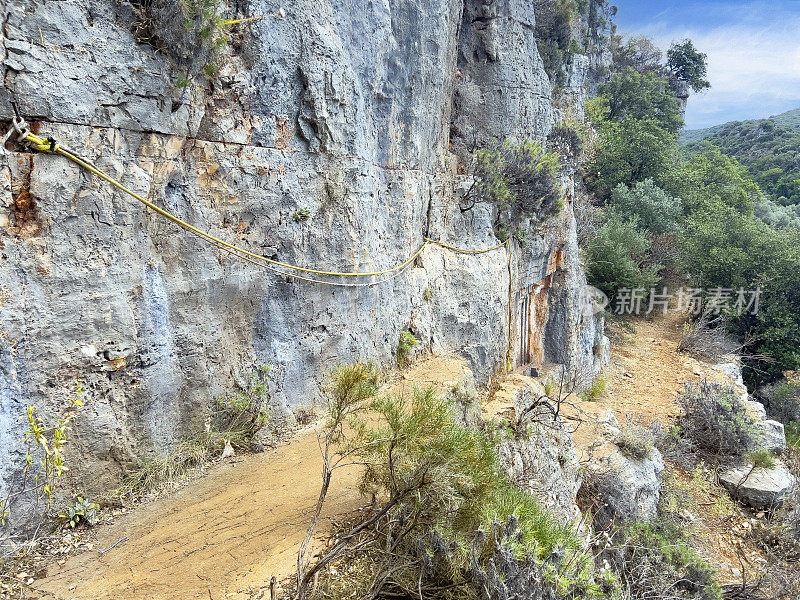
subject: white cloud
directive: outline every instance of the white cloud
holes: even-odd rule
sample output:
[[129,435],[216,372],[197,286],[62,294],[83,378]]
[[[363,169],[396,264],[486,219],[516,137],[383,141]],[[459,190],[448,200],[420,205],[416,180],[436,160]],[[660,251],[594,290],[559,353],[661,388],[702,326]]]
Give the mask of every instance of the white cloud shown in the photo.
[[752,10],[741,13],[737,22],[711,28],[690,27],[672,28],[662,22],[649,25],[643,33],[651,37],[662,47],[666,48],[673,41],[687,37],[693,40],[697,48],[708,55],[708,75],[712,88],[704,93],[691,96],[687,111],[687,126],[691,128],[711,125],[734,119],[759,118],[800,106],[800,15],[795,12],[778,13],[764,5],[756,5]]

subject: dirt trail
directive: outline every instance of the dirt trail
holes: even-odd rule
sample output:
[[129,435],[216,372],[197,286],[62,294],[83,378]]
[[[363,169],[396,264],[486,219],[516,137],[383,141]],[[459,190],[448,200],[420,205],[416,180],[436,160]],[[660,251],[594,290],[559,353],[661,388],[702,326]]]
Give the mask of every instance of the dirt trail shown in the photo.
[[[287,445],[265,453],[212,465],[206,475],[182,489],[144,505],[91,533],[96,549],[71,557],[62,565],[51,563],[46,576],[33,584],[34,595],[24,596],[43,600],[134,600],[249,599],[254,590],[262,589],[274,574],[279,580],[293,573],[297,547],[303,538],[319,490],[321,462],[315,430],[307,429]],[[628,416],[648,422],[657,419],[671,424],[679,412],[674,398],[684,382],[699,376],[718,376],[710,366],[677,352],[681,325],[680,317],[672,315],[652,321],[636,321],[637,333],[626,336],[612,347],[612,362],[606,372],[609,378],[608,391],[598,402],[581,402],[582,409],[593,415],[611,407],[621,422]],[[464,362],[457,359],[436,357],[421,361],[386,385],[391,390],[408,392],[414,386],[434,385],[442,392],[463,379]],[[320,539],[330,532],[331,524],[366,504],[357,491],[358,471],[339,471],[331,488],[319,531]],[[576,444],[583,445],[591,433],[584,427],[575,432]],[[107,548],[122,538],[128,539],[101,556],[96,548]]]
[[607,372],[609,378],[607,392],[601,404],[610,406],[621,423],[629,416],[646,424],[658,420],[665,424],[673,423],[680,412],[675,398],[686,382],[703,377],[711,379],[722,378],[721,374],[705,362],[700,361],[678,351],[685,316],[676,311],[672,311],[651,321],[643,319],[635,321],[636,333],[625,335],[625,341],[612,345],[612,360]]
[[[48,593],[43,598],[86,600],[115,599],[246,598],[247,587],[264,585],[273,574],[284,575],[291,572],[296,550],[302,538],[319,490],[321,462],[315,432],[309,430],[288,445],[260,455],[249,456],[237,463],[224,462],[209,469],[207,476],[174,493],[135,510],[98,532],[95,548],[107,548],[121,538],[129,539],[102,556],[96,551],[86,552],[70,559],[61,567],[54,565],[48,570],[48,577],[34,584],[37,590]],[[327,526],[330,519],[358,508],[361,500],[355,492],[357,472],[342,470],[334,481],[325,511]]]
[[[676,398],[686,382],[703,378],[726,383],[731,381],[707,361],[696,359],[678,350],[685,318],[675,310],[651,320],[639,319],[633,321],[636,333],[625,333],[620,330],[619,339],[612,343],[611,362],[604,374],[609,378],[607,391],[600,400],[593,402],[579,402],[580,410],[596,416],[611,408],[622,426],[630,419],[645,425],[659,420],[665,427],[674,424],[681,410]],[[722,583],[739,582],[737,548],[742,548],[741,527],[735,528],[750,516],[748,512],[731,501],[725,491],[713,483],[713,476],[705,471],[690,472],[668,461],[667,469],[676,480],[675,484],[692,495],[695,503],[691,510],[694,544],[700,555],[718,569],[718,580]],[[576,445],[581,449],[589,447],[597,437],[597,430],[590,426],[578,428],[573,434]],[[747,567],[750,574],[754,574],[761,554],[753,548],[744,548],[751,561]]]
[[[46,600],[138,600],[245,599],[275,576],[280,579],[293,573],[297,549],[302,540],[319,493],[321,461],[316,432],[309,428],[285,446],[257,455],[246,456],[211,466],[204,477],[191,482],[187,487],[140,507],[92,533],[95,549],[70,558],[62,565],[51,563],[46,577],[33,583],[33,594],[24,597]],[[459,381],[465,364],[453,358],[435,358],[422,361],[387,385],[397,391],[433,384],[443,390]],[[345,468],[337,472],[328,495],[319,532],[321,538],[330,532],[332,522],[360,508],[365,502],[357,493],[358,470]],[[96,548],[108,548],[123,537],[128,539],[101,556]]]

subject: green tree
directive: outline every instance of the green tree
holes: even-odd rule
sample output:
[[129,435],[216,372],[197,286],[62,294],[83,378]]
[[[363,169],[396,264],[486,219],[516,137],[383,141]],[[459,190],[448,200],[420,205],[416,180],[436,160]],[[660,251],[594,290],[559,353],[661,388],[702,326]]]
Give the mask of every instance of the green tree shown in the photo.
[[657,121],[650,119],[635,119],[629,118],[620,123],[612,121],[600,125],[600,142],[593,161],[587,165],[585,178],[589,187],[600,199],[607,200],[615,188],[620,184],[630,185],[649,178],[663,188],[663,181],[669,181],[677,156],[676,135],[662,128]]
[[733,331],[749,342],[748,353],[756,358],[749,359],[748,377],[751,382],[759,384],[779,377],[782,371],[794,369],[800,366],[800,268],[800,231],[795,226],[776,231],[749,214],[744,214],[732,207],[717,203],[704,206],[692,215],[680,238],[681,263],[686,272],[690,274],[692,284],[706,289],[717,288],[727,290],[735,297],[738,290],[753,291],[761,289],[758,310],[753,315],[753,308],[740,312],[731,312],[728,316]]
[[607,205],[610,214],[617,215],[622,219],[635,219],[640,227],[656,235],[677,232],[683,212],[681,199],[673,197],[654,184],[651,178],[635,184],[631,187],[621,183],[615,188]]
[[614,69],[618,72],[624,72],[631,67],[640,73],[651,71],[657,74],[661,74],[663,70],[662,59],[664,54],[651,40],[643,36],[632,36],[625,44],[621,43],[621,38],[615,38],[616,44],[612,44],[612,54]]
[[609,99],[609,118],[619,122],[632,118],[640,120],[653,120],[662,128],[672,133],[677,133],[684,124],[678,100],[671,92],[667,80],[650,71],[639,72],[631,67],[615,76],[608,82],[599,87],[599,93]]
[[618,216],[612,215],[588,246],[586,254],[587,277],[590,283],[612,298],[620,288],[643,288],[648,290],[657,283],[659,266],[647,264],[648,252],[651,242],[646,232],[638,227],[635,220],[624,220]]
[[731,207],[744,214],[752,214],[754,206],[763,199],[760,189],[748,172],[736,159],[722,153],[718,147],[706,143],[703,151],[693,156],[679,168],[675,177],[669,178],[670,182],[666,187],[670,191],[684,199],[685,207],[689,212],[699,210],[702,206],[717,203]]
[[678,81],[686,82],[695,92],[699,92],[710,87],[710,82],[706,79],[707,71],[707,55],[698,51],[690,39],[685,39],[680,42],[672,44],[667,53],[668,67]]

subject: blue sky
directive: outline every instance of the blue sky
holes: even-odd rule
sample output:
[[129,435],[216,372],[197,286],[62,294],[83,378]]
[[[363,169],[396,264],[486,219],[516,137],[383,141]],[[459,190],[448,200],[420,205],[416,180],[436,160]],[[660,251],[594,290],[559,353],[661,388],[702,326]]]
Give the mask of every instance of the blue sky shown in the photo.
[[693,94],[687,106],[686,123],[688,128],[699,128],[734,120],[762,118],[800,106],[800,0],[777,0],[772,2],[714,1],[677,1],[611,0],[619,9],[615,20],[622,35],[645,35],[666,50],[671,42],[688,36],[701,51],[708,54],[708,76],[713,88],[701,94]]

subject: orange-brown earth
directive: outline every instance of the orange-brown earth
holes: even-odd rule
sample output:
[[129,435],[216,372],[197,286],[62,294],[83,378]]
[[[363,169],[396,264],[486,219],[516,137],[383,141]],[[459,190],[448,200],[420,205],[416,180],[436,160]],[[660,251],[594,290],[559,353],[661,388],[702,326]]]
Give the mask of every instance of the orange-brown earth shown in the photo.
[[[25,597],[44,600],[161,599],[247,599],[262,590],[274,574],[279,580],[293,573],[297,548],[303,538],[319,489],[321,462],[315,429],[307,428],[288,444],[262,454],[241,457],[210,466],[203,477],[136,509],[89,533],[93,549],[50,565],[45,576],[26,588]],[[683,320],[673,312],[665,318],[635,321],[636,333],[616,332],[611,364],[606,370],[608,390],[597,402],[575,402],[586,419],[612,408],[621,424],[629,417],[647,423],[658,420],[666,424],[673,424],[679,412],[675,397],[685,382],[703,376],[720,377],[711,366],[677,351]],[[669,465],[679,483],[696,496],[696,528],[700,552],[720,568],[722,579],[735,579],[733,569],[739,568],[735,549],[740,543],[741,524],[746,514],[741,509],[719,512],[718,508],[727,506],[720,488],[692,485],[693,475]],[[460,380],[464,362],[453,358],[434,357],[419,362],[387,384],[390,390],[408,392],[414,386],[434,385],[443,391]],[[316,543],[329,534],[333,524],[365,504],[357,491],[358,470],[338,472],[328,497]],[[590,424],[579,427],[575,434],[577,445],[585,447],[591,443],[594,433]],[[758,555],[750,551],[748,570],[755,570]],[[106,549],[121,539],[127,539],[101,556],[97,549]],[[513,375],[505,384],[514,386]]]

